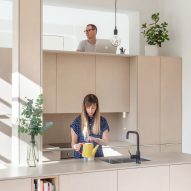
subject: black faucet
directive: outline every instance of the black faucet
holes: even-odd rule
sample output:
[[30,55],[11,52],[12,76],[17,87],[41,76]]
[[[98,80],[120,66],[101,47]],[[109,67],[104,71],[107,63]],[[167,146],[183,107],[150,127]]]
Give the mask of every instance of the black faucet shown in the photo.
[[136,159],[136,163],[139,163],[137,164],[141,163],[140,158],[141,158],[140,155],[140,150],[139,146],[140,148],[139,141],[139,135],[137,131],[128,131],[126,135],[126,139],[130,138],[129,137],[129,134],[136,134],[137,138],[137,150],[135,155],[131,155],[131,159],[135,158]]

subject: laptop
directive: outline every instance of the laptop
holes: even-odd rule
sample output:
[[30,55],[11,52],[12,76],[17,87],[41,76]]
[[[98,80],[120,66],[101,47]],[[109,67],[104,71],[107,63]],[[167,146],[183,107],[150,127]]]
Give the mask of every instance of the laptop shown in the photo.
[[110,40],[106,39],[97,39],[96,44],[95,52],[104,53],[109,53],[116,54],[117,47],[116,47],[112,45]]

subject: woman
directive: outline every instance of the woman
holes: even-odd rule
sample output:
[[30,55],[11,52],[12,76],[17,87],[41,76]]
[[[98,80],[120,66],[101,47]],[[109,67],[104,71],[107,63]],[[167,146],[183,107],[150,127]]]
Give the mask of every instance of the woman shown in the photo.
[[82,144],[80,143],[89,142],[93,142],[94,146],[98,144],[100,145],[95,155],[95,157],[103,157],[103,154],[102,145],[106,145],[108,144],[109,134],[109,127],[107,121],[104,117],[100,116],[99,106],[98,99],[95,94],[89,94],[85,96],[84,101],[83,99],[82,111],[81,115],[76,118],[71,125],[71,127],[72,148],[74,148],[74,158],[82,158],[80,150]]

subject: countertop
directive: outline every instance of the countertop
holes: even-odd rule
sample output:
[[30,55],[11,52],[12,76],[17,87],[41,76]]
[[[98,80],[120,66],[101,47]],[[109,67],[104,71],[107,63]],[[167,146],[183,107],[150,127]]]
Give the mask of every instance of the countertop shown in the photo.
[[141,168],[155,166],[166,166],[173,165],[186,164],[191,163],[191,155],[189,154],[177,153],[159,153],[157,154],[145,156],[141,157],[146,158],[152,160],[140,163],[142,164],[130,163],[110,164],[100,160],[102,158],[97,158],[93,161],[85,161],[82,159],[73,159],[56,162],[53,162],[49,163],[39,164],[38,167],[28,167],[24,166],[20,167],[12,166],[0,170],[0,180],[14,179],[21,178],[43,177],[46,176],[54,176],[66,174],[83,173],[87,172],[106,171],[123,169],[134,168]]

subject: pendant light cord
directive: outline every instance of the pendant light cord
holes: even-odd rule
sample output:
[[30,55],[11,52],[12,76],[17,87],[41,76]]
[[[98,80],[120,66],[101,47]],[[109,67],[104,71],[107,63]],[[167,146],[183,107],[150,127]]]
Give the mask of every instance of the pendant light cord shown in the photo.
[[117,0],[115,0],[115,29],[116,27],[116,12],[117,6],[116,8]]

